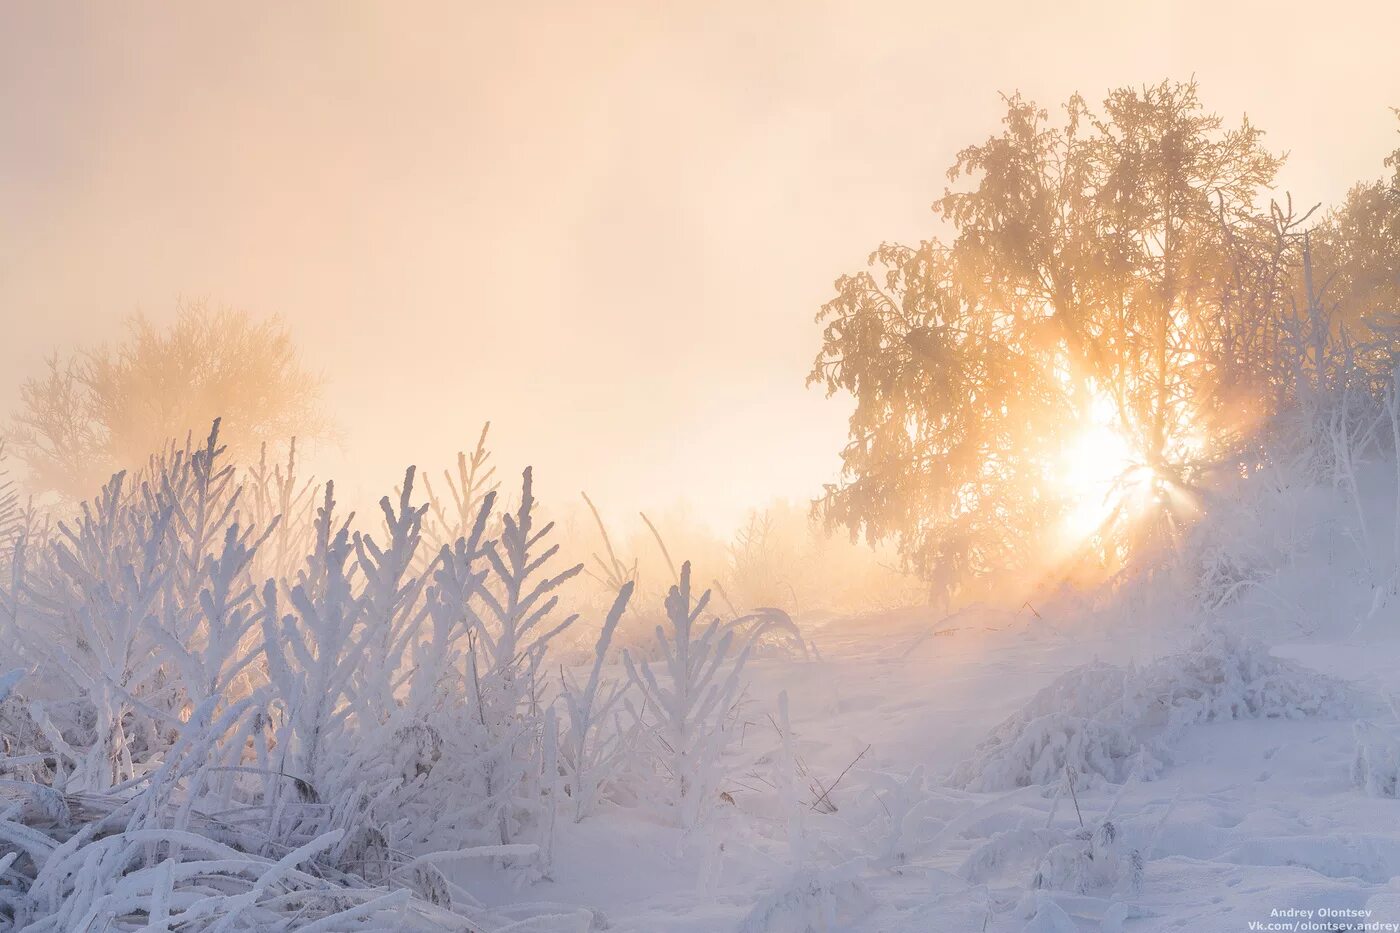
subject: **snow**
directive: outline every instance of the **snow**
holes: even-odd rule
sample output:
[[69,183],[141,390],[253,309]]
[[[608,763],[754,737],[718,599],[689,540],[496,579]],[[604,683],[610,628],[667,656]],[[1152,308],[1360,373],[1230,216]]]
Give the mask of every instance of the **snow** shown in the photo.
[[[1400,836],[1394,774],[1400,722],[1380,697],[1400,689],[1395,640],[1258,643],[1182,630],[1122,635],[1090,619],[1075,619],[1071,608],[1011,618],[987,609],[985,629],[971,612],[954,633],[923,637],[940,620],[930,613],[906,612],[826,621],[805,630],[814,656],[748,658],[749,687],[723,787],[730,800],[691,829],[647,809],[600,798],[585,819],[559,821],[548,876],[533,883],[503,882],[499,867],[425,858],[497,909],[527,903],[558,905],[555,911],[529,913],[550,930],[593,921],[615,931],[980,931],[1238,931],[1280,909],[1370,909],[1374,920],[1400,922]],[[1011,775],[1004,747],[1067,718],[1103,722],[1122,743],[1110,760],[1080,755],[1067,770],[1062,756]],[[164,882],[148,868],[108,892],[93,891],[93,908]],[[261,868],[228,851],[229,867],[268,886],[286,860]],[[781,692],[790,718],[790,754],[776,727]],[[779,794],[784,758],[794,761],[790,795]],[[1168,713],[1153,720],[1141,698],[1151,693]],[[811,804],[821,785],[835,812]],[[616,662],[599,669],[603,679],[624,676]],[[805,836],[798,856],[791,837],[797,823]],[[39,809],[54,803],[36,798],[15,803]]]
[[[796,745],[811,772],[829,784],[868,743],[870,751],[830,794],[836,813],[805,812],[804,823],[820,867],[796,874],[789,860],[786,823],[775,795],[753,791],[741,775],[730,786],[737,818],[726,821],[719,876],[707,892],[698,888],[703,845],[675,829],[639,822],[614,806],[583,837],[562,838],[553,878],[534,892],[559,902],[577,899],[601,906],[614,930],[823,929],[822,924],[751,926],[754,911],[786,903],[789,916],[821,916],[808,908],[826,891],[841,891],[865,910],[844,915],[828,929],[896,933],[923,931],[1238,931],[1280,909],[1372,909],[1372,921],[1400,923],[1400,814],[1394,799],[1368,796],[1353,783],[1355,708],[1378,712],[1380,691],[1400,688],[1400,670],[1390,670],[1400,643],[1392,639],[1327,644],[1315,670],[1301,660],[1319,654],[1311,641],[1282,642],[1272,653],[1253,644],[1235,661],[1260,677],[1240,683],[1243,706],[1201,701],[1173,732],[1169,758],[1154,774],[1076,783],[1077,806],[1060,783],[964,791],[951,780],[984,738],[1046,699],[1046,691],[1091,671],[1137,671],[1147,684],[1169,666],[1179,670],[1242,643],[1180,631],[1149,658],[1137,640],[1051,616],[996,633],[965,624],[956,634],[926,640],[907,657],[891,657],[890,643],[913,642],[937,617],[902,614],[832,621],[807,632],[822,661],[751,659],[751,723],[786,690]],[[889,803],[912,778],[920,788],[909,802]],[[1400,722],[1388,712],[1379,728],[1400,736]],[[1117,659],[1083,666],[1085,654]],[[1261,681],[1280,690],[1246,689]]]
[[[923,607],[845,616],[717,611],[686,563],[660,593],[626,584],[589,603],[568,586],[578,576],[538,517],[529,470],[511,507],[485,491],[444,542],[408,471],[374,531],[339,516],[328,485],[286,564],[265,578],[258,549],[273,530],[241,526],[239,474],[221,465],[215,434],[200,448],[173,453],[156,483],[113,483],[53,539],[9,552],[0,620],[9,648],[0,689],[0,930],[386,930],[947,933],[1223,933],[1307,920],[1327,930],[1400,928],[1400,658],[1391,463],[1359,461],[1344,483],[1254,475],[1219,491],[1212,511],[1162,564],[1094,588],[1037,593],[1035,606],[969,605],[948,616]],[[592,651],[559,650],[560,634],[577,623]],[[654,638],[618,644],[628,627],[648,626]]]

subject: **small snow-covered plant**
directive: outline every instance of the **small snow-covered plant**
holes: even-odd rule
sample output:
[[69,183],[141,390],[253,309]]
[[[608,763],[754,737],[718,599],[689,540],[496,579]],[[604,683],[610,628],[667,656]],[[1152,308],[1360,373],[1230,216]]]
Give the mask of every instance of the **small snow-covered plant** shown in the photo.
[[289,442],[286,461],[269,465],[267,443],[261,445],[258,463],[246,469],[245,494],[242,505],[248,516],[246,523],[253,527],[273,530],[263,547],[259,548],[254,561],[254,575],[257,580],[291,578],[309,550],[313,534],[320,488],[313,477],[304,480],[298,475],[297,440],[293,437]]
[[897,872],[909,862],[911,846],[917,842],[914,836],[914,819],[922,805],[928,801],[924,787],[924,769],[920,764],[905,778],[884,774],[876,775],[873,782],[880,795],[879,799],[888,821],[881,836],[875,861],[877,866]]
[[1359,721],[1354,724],[1355,750],[1352,767],[1352,782],[1369,796],[1389,798],[1400,796],[1400,742],[1391,734],[1366,721]]
[[479,600],[491,571],[485,553],[494,543],[486,538],[486,527],[492,515],[496,494],[492,492],[486,495],[479,507],[477,518],[466,535],[440,548],[432,572],[432,582],[426,592],[427,628],[424,637],[414,645],[416,663],[410,689],[413,705],[430,705],[437,696],[464,690],[467,679],[462,663],[473,625],[479,620],[472,603]]
[[[227,448],[219,443],[220,420],[216,419],[202,447],[194,447],[188,438],[183,449],[173,449],[168,455],[152,459],[150,483],[168,498],[172,507],[175,527],[170,539],[173,553],[170,558],[172,568],[173,604],[198,609],[197,593],[204,587],[207,574],[206,556],[217,547],[229,525],[235,521],[241,487],[236,481],[236,468],[225,458]],[[190,632],[178,631],[176,636],[187,637]],[[181,618],[181,625],[190,624]]]
[[515,513],[504,515],[500,538],[485,552],[493,573],[493,585],[482,593],[483,612],[477,614],[475,657],[494,681],[494,701],[513,712],[526,702],[536,710],[539,667],[552,640],[576,621],[577,615],[554,618],[559,604],[558,587],[582,572],[583,564],[573,565],[553,574],[545,569],[559,553],[560,544],[541,545],[554,529],[552,520],[537,530],[535,524],[532,469],[524,469],[521,499]]
[[[254,540],[251,529],[242,529],[235,523],[225,529],[222,550],[208,558],[206,580],[194,604],[198,614],[198,623],[187,641],[182,641],[171,627],[148,620],[151,637],[167,652],[169,665],[179,676],[190,704],[196,706],[213,697],[247,695],[252,689],[247,683],[250,667],[260,656],[262,648],[257,627],[263,608],[259,603],[257,589],[249,575],[251,563],[265,535]],[[236,686],[241,681],[246,682],[242,688]]]
[[[1083,894],[1121,890],[1137,892],[1141,886],[1145,860],[1144,850],[1127,844],[1117,821],[1117,813],[1130,782],[1119,789],[1106,813],[1095,823],[1086,827],[1075,803],[1080,824],[1065,841],[1052,846],[1043,856],[1032,882],[1033,888],[1060,890]],[[1057,795],[1047,818],[1046,830],[1050,831],[1062,795]],[[1073,799],[1075,774],[1066,768],[1065,784]],[[1154,845],[1160,821],[1148,848]],[[1160,818],[1163,822],[1170,813],[1170,806]]]
[[1135,890],[1140,886],[1143,867],[1142,856],[1138,850],[1127,846],[1120,838],[1118,826],[1106,817],[1091,828],[1082,828],[1071,835],[1069,839],[1054,846],[1043,857],[1032,882],[1034,888],[1085,893],[1112,891],[1120,889]]
[[[554,572],[547,567],[558,554],[559,544],[544,545],[554,526],[552,521],[537,529],[531,469],[523,472],[521,501],[513,514],[503,515],[500,538],[472,548],[464,538],[441,554],[443,564],[430,608],[435,632],[446,638],[460,628],[466,639],[463,676],[470,717],[475,723],[471,754],[481,772],[481,794],[471,811],[499,844],[509,844],[516,836],[523,815],[538,811],[540,794],[525,787],[540,772],[542,665],[551,642],[578,618],[575,614],[558,618],[559,588],[582,571],[582,563]],[[479,541],[495,494],[487,492],[472,531],[472,541]],[[483,580],[477,563],[483,556],[489,573]]]
[[412,571],[420,549],[423,518],[429,506],[411,505],[415,470],[409,466],[400,489],[397,509],[387,496],[381,500],[386,540],[382,548],[370,534],[356,533],[353,537],[357,568],[363,580],[360,597],[364,622],[372,639],[369,653],[381,660],[369,671],[374,677],[362,684],[366,702],[373,706],[381,720],[386,720],[399,709],[397,695],[411,669],[401,669],[400,660],[406,656],[426,615],[421,599],[428,577]]
[[286,588],[291,611],[281,616],[277,589],[270,581],[264,591],[265,612],[262,617],[265,656],[278,724],[276,731],[278,763],[275,770],[305,782],[324,799],[335,773],[345,761],[339,752],[354,747],[353,725],[366,720],[360,667],[375,634],[362,625],[362,602],[355,596],[350,559],[353,548],[348,520],[337,525],[333,483],[326,483],[323,503],[317,515],[314,549],[298,582]]
[[778,777],[779,790],[786,813],[788,843],[791,862],[790,873],[752,908],[739,928],[742,933],[828,933],[851,928],[853,921],[871,906],[872,900],[860,876],[865,860],[852,859],[835,866],[819,866],[809,857],[805,809],[798,788],[797,764],[792,742],[788,697],[785,691],[779,694],[777,726],[782,740],[782,752]]
[[483,426],[475,446],[470,455],[463,451],[458,451],[456,477],[444,469],[443,478],[451,501],[446,501],[437,494],[428,475],[424,474],[423,481],[428,497],[429,511],[424,523],[424,533],[434,553],[444,547],[450,547],[459,539],[469,535],[487,497],[494,494],[500,484],[495,479],[495,466],[490,463],[491,453],[486,443],[490,426],[489,420]]
[[[134,698],[160,689],[163,659],[150,634],[150,621],[159,617],[173,570],[167,544],[175,509],[146,484],[132,501],[127,495],[124,474],[116,475],[94,502],[84,504],[78,521],[58,524],[57,537],[40,566],[26,568],[15,622],[25,654],[52,675],[64,678],[89,714],[72,718],[72,728],[50,722],[45,728],[56,750],[72,769],[67,788],[100,791],[136,775],[135,759],[141,747],[159,743],[150,714],[130,719]],[[35,718],[46,724],[46,709],[38,707]],[[143,711],[158,716],[160,711],[146,703]]]
[[297,584],[283,588],[291,612],[279,614],[279,595],[271,584],[264,592],[263,632],[276,729],[276,762],[267,769],[273,777],[268,786],[276,823],[298,843],[331,825],[354,828],[336,851],[338,858],[361,859],[389,844],[383,834],[389,824],[405,818],[399,793],[407,784],[412,795],[440,753],[440,739],[427,720],[430,710],[409,701],[416,696],[404,683],[413,671],[403,662],[426,614],[421,600],[424,578],[412,572],[424,508],[411,505],[414,470],[407,470],[397,505],[386,497],[381,503],[388,537],[381,547],[370,534],[350,533],[349,522],[336,523],[333,484],[328,484],[315,527],[315,547]]
[[[717,760],[731,737],[727,725],[743,691],[742,673],[751,649],[747,643],[736,651],[735,631],[713,618],[705,625],[698,624],[711,598],[708,589],[695,600],[692,595],[690,562],[682,564],[678,583],[671,587],[664,604],[670,631],[658,625],[655,634],[661,660],[658,664],[635,663],[628,650],[622,655],[628,677],[643,699],[646,711],[633,709],[635,717],[646,722],[655,755],[671,782],[671,799],[682,827],[695,827],[714,796],[721,775]],[[660,678],[652,667],[661,668]]]
[[634,557],[630,565],[626,564],[617,554],[600,512],[585,491],[581,496],[587,505],[597,527],[603,547],[603,555],[595,551],[592,556],[596,570],[589,570],[588,574],[613,590],[620,590],[624,585],[636,582],[639,574],[638,559]]
[[592,809],[601,788],[611,780],[632,746],[636,730],[624,727],[621,721],[619,703],[626,685],[615,682],[603,682],[602,673],[613,635],[632,595],[635,583],[629,579],[620,588],[599,635],[587,681],[581,685],[561,670],[561,699],[567,716],[560,758],[572,795],[575,821],[582,820]]
[[759,607],[748,613],[735,617],[728,625],[759,653],[772,652],[781,656],[798,657],[810,660],[811,654],[799,628],[786,611],[773,607]]

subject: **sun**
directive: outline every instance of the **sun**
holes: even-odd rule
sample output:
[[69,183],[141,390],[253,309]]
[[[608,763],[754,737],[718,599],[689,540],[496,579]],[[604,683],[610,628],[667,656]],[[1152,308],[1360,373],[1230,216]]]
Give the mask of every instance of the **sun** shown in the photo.
[[1134,445],[1115,418],[1112,399],[1096,393],[1085,425],[1079,426],[1061,448],[1054,466],[1055,480],[1065,503],[1062,532],[1071,540],[1083,540],[1098,530],[1119,511],[1126,508],[1135,511],[1145,508],[1150,500],[1153,472],[1138,455]]

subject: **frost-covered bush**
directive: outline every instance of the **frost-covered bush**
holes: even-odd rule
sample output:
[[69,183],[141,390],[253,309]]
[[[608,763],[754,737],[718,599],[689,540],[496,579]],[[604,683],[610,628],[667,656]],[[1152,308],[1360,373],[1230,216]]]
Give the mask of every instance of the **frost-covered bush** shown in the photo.
[[[418,930],[499,929],[510,924],[446,879],[436,866],[446,859],[498,856],[500,848],[407,856],[382,847],[371,867],[344,858],[347,852],[367,853],[362,836],[343,828],[330,829],[293,848],[278,844],[274,853],[262,853],[265,831],[253,810],[229,809],[230,798],[217,792],[222,768],[211,751],[219,742],[244,733],[244,720],[257,714],[254,701],[244,701],[211,718],[216,701],[212,699],[195,711],[161,764],[146,777],[102,795],[68,795],[38,783],[10,782],[2,792],[7,805],[0,819],[0,845],[10,850],[0,858],[1,927],[34,931],[168,929],[257,930],[294,928],[305,930],[385,929]],[[542,929],[587,929],[587,915]],[[529,846],[517,846],[510,853],[528,853]]]
[[620,703],[626,684],[616,681],[603,681],[603,672],[611,640],[634,589],[634,583],[629,580],[623,584],[605,620],[596,645],[594,660],[582,685],[561,670],[561,699],[565,714],[560,763],[573,799],[574,820],[581,820],[591,811],[603,787],[616,776],[633,747],[640,723],[623,724]]
[[[1147,861],[1173,808],[1170,804],[1151,825],[1138,824],[1129,831],[1118,813],[1129,782],[1121,787],[1105,813],[1087,822],[1074,795],[1077,776],[1067,769],[1042,827],[1023,825],[995,834],[969,854],[958,873],[972,884],[986,884],[1028,877],[1030,890],[1087,895],[1135,894],[1140,891]],[[1075,824],[1056,826],[1056,816],[1067,795],[1074,800]],[[1132,777],[1143,767],[1140,760]]]
[[790,868],[772,891],[758,901],[741,924],[740,933],[831,933],[852,927],[874,902],[861,877],[865,866],[865,859],[849,859],[834,865],[820,865],[811,856],[806,823],[806,806],[798,793],[798,770],[793,745],[787,693],[779,695],[776,725],[780,733],[782,751],[778,773],[778,788],[786,818]]
[[[558,588],[583,570],[581,563],[556,572],[547,568],[560,550],[558,545],[541,546],[554,527],[552,522],[536,528],[531,470],[525,469],[520,503],[515,513],[504,515],[500,538],[481,548],[490,572],[483,585],[461,584],[471,577],[476,558],[466,547],[444,550],[440,563],[445,573],[438,579],[457,581],[451,586],[438,586],[432,610],[440,618],[461,614],[465,623],[465,688],[476,722],[470,725],[469,748],[481,771],[480,817],[501,844],[513,842],[521,819],[537,819],[538,790],[530,781],[541,776],[541,753],[558,738],[543,730],[543,663],[551,641],[576,620],[574,613],[560,617]],[[488,512],[495,495],[487,493],[482,510]]]
[[1356,744],[1352,767],[1352,782],[1369,796],[1389,798],[1400,796],[1400,742],[1393,735],[1366,721],[1358,721],[1354,726]]
[[1285,323],[1288,329],[1304,328],[1292,338],[1294,352],[1281,362],[1288,373],[1290,403],[1251,432],[1240,449],[1217,465],[1199,491],[1203,519],[1185,531],[1179,552],[1186,569],[1195,575],[1189,586],[1200,608],[1261,633],[1348,634],[1366,624],[1384,625],[1400,591],[1400,405],[1393,336],[1362,345],[1344,330],[1338,333],[1315,303],[1303,318]]
[[52,540],[37,548],[24,542],[4,600],[10,609],[15,636],[28,662],[43,671],[48,694],[31,711],[43,730],[60,780],[67,789],[101,791],[142,773],[142,761],[160,753],[191,706],[213,693],[250,689],[239,677],[249,648],[243,638],[255,610],[249,605],[247,551],[256,548],[259,538],[236,523],[239,489],[219,443],[217,422],[203,446],[174,447],[154,459],[138,483],[118,473],[74,520],[58,522]]
[[423,477],[429,508],[424,525],[424,532],[432,547],[431,553],[436,554],[444,546],[451,547],[456,541],[469,535],[482,511],[487,496],[496,492],[499,488],[495,466],[490,463],[492,455],[487,445],[490,423],[486,422],[471,452],[458,451],[456,475],[444,469],[443,479],[450,501],[437,493],[427,473]]
[[1111,819],[1104,819],[1092,828],[1081,828],[1068,839],[1053,846],[1042,857],[1032,882],[1032,887],[1081,893],[1109,892],[1121,889],[1134,890],[1140,887],[1143,870],[1143,859],[1139,850],[1127,846],[1120,838],[1118,829]]
[[872,780],[885,824],[880,827],[874,862],[876,866],[896,871],[910,861],[912,847],[917,844],[917,818],[922,807],[928,800],[924,786],[924,768],[918,765],[908,776],[902,779],[895,775],[875,774]]
[[629,650],[622,655],[629,680],[642,699],[640,705],[630,707],[636,719],[642,720],[656,760],[669,779],[669,798],[683,827],[695,827],[718,792],[719,756],[731,738],[730,719],[744,686],[741,676],[752,646],[739,640],[733,628],[715,619],[699,624],[711,596],[708,589],[697,598],[692,597],[690,563],[683,564],[677,585],[671,587],[665,605],[669,630],[658,625],[654,633],[661,662],[655,665],[633,660]]
[[740,933],[833,933],[851,928],[872,905],[873,900],[860,879],[863,864],[857,860],[830,867],[810,867],[791,876],[758,902],[739,927]]
[[304,478],[298,473],[297,442],[294,437],[289,443],[286,462],[269,464],[267,444],[261,446],[258,462],[247,468],[242,479],[244,494],[241,505],[242,521],[251,527],[267,530],[268,538],[255,552],[254,577],[259,580],[292,578],[307,554],[305,548],[313,538],[317,508],[323,497],[323,487],[314,477]]
[[1165,656],[1142,668],[1122,668],[1098,662],[1073,669],[1039,692],[1024,708],[996,726],[971,758],[958,765],[950,778],[954,785],[976,791],[992,791],[1059,781],[1067,769],[1092,779],[1121,784],[1135,767],[1142,778],[1151,778],[1169,756],[1170,748],[1186,726],[1209,721],[1264,718],[1345,717],[1354,713],[1359,700],[1344,683],[1271,655],[1266,646],[1217,631],[1201,636],[1182,653]]
[[[548,872],[557,810],[580,814],[625,769],[638,723],[620,714],[624,687],[601,679],[606,638],[587,686],[549,676],[551,643],[576,617],[561,608],[561,589],[581,568],[557,567],[550,525],[539,523],[528,469],[516,507],[501,515],[479,452],[452,493],[477,510],[470,522],[417,498],[414,469],[382,504],[379,528],[363,531],[337,510],[334,488],[298,481],[294,463],[241,473],[226,460],[217,425],[201,445],[172,446],[135,479],[120,474],[49,537],[32,536],[22,523],[0,579],[0,625],[11,649],[0,694],[0,929],[474,929],[586,930],[597,921],[593,912],[544,904],[489,910],[449,878],[454,863],[476,860],[523,879]],[[311,491],[320,490],[319,509],[303,515]]]

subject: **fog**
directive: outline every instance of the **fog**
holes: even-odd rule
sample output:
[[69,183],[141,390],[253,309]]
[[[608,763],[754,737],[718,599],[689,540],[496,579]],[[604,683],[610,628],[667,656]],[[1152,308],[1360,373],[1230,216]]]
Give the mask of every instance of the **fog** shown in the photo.
[[0,932],[250,930],[993,933],[1400,929],[1400,242],[1400,4],[1371,2],[677,3],[337,3],[15,3],[0,6],[0,913]]
[[716,527],[731,528],[746,508],[777,496],[808,497],[836,475],[848,407],[802,385],[818,341],[812,317],[837,274],[856,268],[879,241],[933,233],[929,206],[957,149],[996,130],[1000,92],[1019,89],[1049,107],[1078,89],[1093,101],[1112,85],[1197,75],[1209,106],[1232,119],[1247,110],[1274,148],[1293,151],[1281,177],[1301,201],[1334,201],[1394,146],[1387,107],[1400,101],[1390,3],[1332,3],[1326,11],[1349,27],[1316,31],[1317,7],[1192,2],[1150,5],[1111,3],[1043,4],[575,4],[375,6],[338,3],[256,6],[15,4],[0,15],[0,210],[1,406],[48,353],[116,335],[122,317],[138,309],[164,320],[183,296],[284,316],[326,384],[327,406],[344,429],[339,445],[320,450],[318,470],[361,492],[386,489],[407,461],[445,466],[488,417],[503,464],[535,463],[546,499],[587,489],[607,514],[685,504]]

